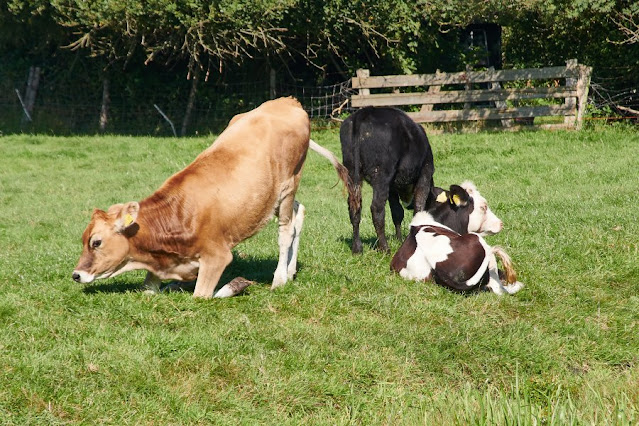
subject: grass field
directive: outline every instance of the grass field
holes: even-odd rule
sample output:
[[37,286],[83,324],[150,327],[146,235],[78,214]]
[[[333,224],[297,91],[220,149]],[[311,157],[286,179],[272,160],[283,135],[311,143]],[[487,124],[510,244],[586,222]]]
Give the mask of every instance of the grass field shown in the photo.
[[[634,128],[611,128],[572,132],[537,132],[431,136],[438,185],[445,186],[472,178],[506,228],[488,242],[506,246],[526,287],[519,294],[500,298],[492,294],[457,295],[431,283],[407,282],[389,272],[390,258],[371,249],[375,236],[370,216],[370,188],[366,186],[362,230],[364,255],[350,256],[351,231],[344,193],[329,162],[310,152],[297,198],[307,207],[297,279],[276,292],[268,290],[277,259],[276,226],[272,222],[262,233],[238,246],[223,281],[239,275],[258,281],[241,297],[219,300],[194,300],[188,292],[149,296],[139,291],[145,273],[134,272],[84,287],[70,278],[81,249],[80,237],[93,208],[147,197],[172,173],[186,166],[214,138],[168,139],[118,137],[57,137],[21,135],[0,137],[0,424],[302,424],[480,424],[638,424],[639,418],[639,282],[637,201],[639,194],[639,135]],[[314,131],[314,140],[339,154],[337,130]],[[392,251],[401,243],[391,239]]]

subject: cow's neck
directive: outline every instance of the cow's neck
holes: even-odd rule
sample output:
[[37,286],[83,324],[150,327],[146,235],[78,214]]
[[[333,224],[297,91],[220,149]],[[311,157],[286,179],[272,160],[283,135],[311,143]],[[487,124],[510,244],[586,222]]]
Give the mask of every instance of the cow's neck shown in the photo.
[[139,228],[138,232],[130,238],[131,253],[132,261],[147,264],[150,269],[161,269],[180,261],[192,257],[193,243],[195,235],[193,224],[194,218],[189,213],[183,197],[175,191],[169,192],[158,191],[151,196],[141,201],[137,221]]

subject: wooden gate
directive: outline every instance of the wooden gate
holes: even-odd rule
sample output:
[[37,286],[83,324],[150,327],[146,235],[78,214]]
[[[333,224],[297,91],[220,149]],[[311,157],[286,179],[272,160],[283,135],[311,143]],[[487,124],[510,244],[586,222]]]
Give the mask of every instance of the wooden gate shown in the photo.
[[500,120],[503,126],[512,128],[514,119],[533,121],[536,117],[555,116],[564,116],[563,122],[539,125],[544,128],[571,127],[580,128],[583,120],[592,69],[569,59],[566,66],[528,69],[495,70],[406,75],[370,76],[369,70],[360,69],[352,80],[352,86],[359,93],[351,96],[351,107],[378,106],[411,106],[420,110],[407,113],[416,121],[422,123],[493,120]]

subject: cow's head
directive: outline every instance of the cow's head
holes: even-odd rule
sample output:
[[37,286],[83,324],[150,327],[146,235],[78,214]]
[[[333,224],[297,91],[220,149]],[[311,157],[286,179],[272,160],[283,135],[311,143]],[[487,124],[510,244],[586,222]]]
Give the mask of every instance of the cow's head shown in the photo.
[[136,201],[125,204],[117,204],[110,207],[106,212],[98,209],[94,210],[91,220],[82,236],[83,246],[83,252],[73,273],[72,278],[76,281],[82,283],[90,283],[96,279],[107,278],[118,274],[129,261],[129,237],[137,232],[138,226],[136,222],[139,210],[139,205]]
[[469,232],[475,232],[485,236],[486,235],[493,235],[500,232],[503,228],[503,223],[492,211],[488,205],[486,200],[479,192],[473,183],[469,181],[465,181],[460,185],[472,199],[474,207],[469,216],[469,222],[468,224]]
[[[490,209],[484,197],[479,192],[472,182],[467,181],[459,185],[452,185],[448,191],[440,188],[433,188],[436,201],[428,211],[435,222],[443,224],[461,234],[472,232],[480,234],[484,236],[496,234],[502,230],[504,224]],[[419,224],[420,219],[414,224]]]

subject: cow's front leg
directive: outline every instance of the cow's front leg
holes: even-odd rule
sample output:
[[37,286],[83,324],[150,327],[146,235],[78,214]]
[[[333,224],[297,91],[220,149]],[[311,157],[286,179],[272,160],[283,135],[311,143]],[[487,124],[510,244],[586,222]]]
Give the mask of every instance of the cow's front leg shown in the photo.
[[206,298],[211,298],[215,289],[224,270],[232,260],[233,257],[231,251],[227,249],[220,248],[216,251],[201,256],[199,269],[193,297]]
[[150,294],[158,294],[160,291],[161,279],[156,275],[148,271],[143,284],[145,289],[143,293]]

